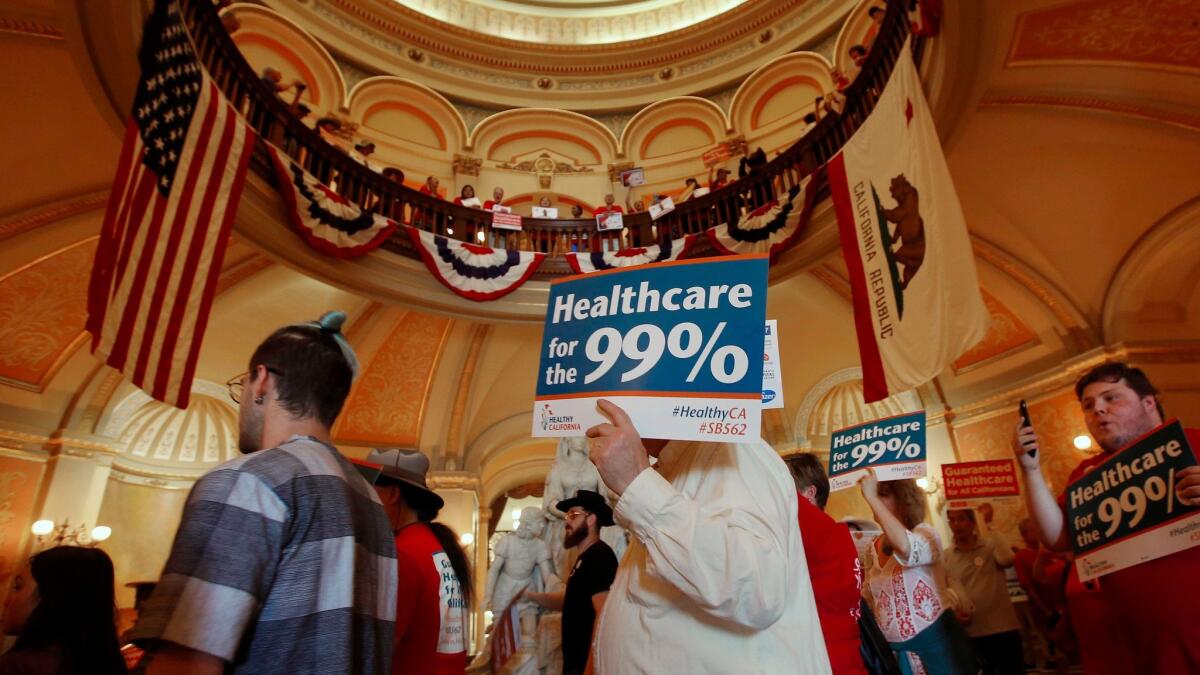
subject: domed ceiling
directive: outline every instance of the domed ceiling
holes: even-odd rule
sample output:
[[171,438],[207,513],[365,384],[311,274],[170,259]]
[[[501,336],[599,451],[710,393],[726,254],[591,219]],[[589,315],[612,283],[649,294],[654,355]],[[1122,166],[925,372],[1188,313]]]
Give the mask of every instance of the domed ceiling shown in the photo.
[[743,4],[748,0],[393,0],[399,4],[433,19],[466,28],[486,35],[529,42],[557,44],[604,44],[654,37],[695,25]]
[[[721,93],[770,60],[797,50],[812,50],[829,58],[834,37],[858,1],[854,0],[261,0],[268,7],[310,36],[334,57],[350,86],[370,76],[390,75],[418,81],[455,101],[496,110],[515,107],[553,107],[586,113],[630,111],[669,96]],[[235,8],[255,5],[235,2]]]

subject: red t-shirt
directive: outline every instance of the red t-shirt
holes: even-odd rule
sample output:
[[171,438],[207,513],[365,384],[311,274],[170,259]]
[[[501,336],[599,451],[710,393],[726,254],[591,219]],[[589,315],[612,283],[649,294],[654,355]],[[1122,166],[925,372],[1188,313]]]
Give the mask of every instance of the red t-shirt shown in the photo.
[[837,675],[866,675],[860,652],[858,621],[863,570],[848,527],[837,522],[799,494],[798,518],[802,540],[822,630],[833,673]]
[[1062,557],[1056,554],[1047,554],[1048,558],[1044,565],[1044,579],[1035,579],[1034,570],[1039,549],[1025,547],[1016,551],[1014,566],[1019,583],[1027,592],[1036,591],[1051,610],[1061,611],[1063,604],[1063,587],[1066,562]]
[[438,199],[442,199],[441,195],[436,191],[430,188],[427,183],[420,188],[419,193],[427,195]]
[[494,206],[498,204],[502,204],[502,202],[497,202],[491,199],[485,201],[483,205],[483,209],[488,211],[492,210]]
[[460,675],[466,670],[466,609],[459,583],[448,557],[429,527],[421,522],[402,528],[395,536],[398,566],[398,590],[395,641],[391,674]]
[[622,206],[615,204],[611,206],[602,207],[598,208],[594,211],[594,215],[598,215],[610,213],[618,213],[625,214]]
[[[1081,639],[1081,651],[1093,646],[1082,637],[1083,626],[1103,623],[1119,628],[1120,639],[1097,647],[1104,650],[1103,660],[1118,663],[1126,657],[1134,667],[1126,672],[1149,673],[1200,673],[1200,585],[1195,578],[1200,566],[1200,547],[1194,547],[1105,575],[1082,586],[1098,586],[1098,597],[1103,602],[1082,602],[1078,589],[1072,594],[1072,584],[1081,585],[1073,565],[1068,589],[1068,599],[1073,625]],[[1068,485],[1111,457],[1107,452],[1082,461],[1068,477]],[[1200,447],[1200,430],[1186,429],[1185,433],[1194,452]],[[1065,489],[1058,501],[1065,514],[1066,494]],[[1100,611],[1104,616],[1089,616]],[[1125,654],[1109,654],[1109,650]]]

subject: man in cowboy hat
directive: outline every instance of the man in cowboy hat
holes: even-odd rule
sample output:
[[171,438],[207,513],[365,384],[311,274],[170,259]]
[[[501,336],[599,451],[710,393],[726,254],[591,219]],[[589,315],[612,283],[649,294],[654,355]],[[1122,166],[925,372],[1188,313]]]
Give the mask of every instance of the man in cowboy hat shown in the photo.
[[556,593],[527,593],[526,597],[539,605],[562,612],[563,675],[579,675],[586,671],[593,639],[595,619],[600,614],[617,570],[618,562],[611,548],[600,539],[600,528],[614,524],[612,510],[600,494],[587,490],[578,490],[575,497],[557,503],[556,508],[565,513],[564,548],[579,548],[579,554],[567,580],[565,591]]
[[465,636],[470,587],[470,572],[465,555],[454,532],[444,525],[433,521],[445,501],[427,486],[428,458],[417,450],[372,450],[366,461],[377,466],[380,472],[374,484],[394,532],[397,555],[398,589],[395,641],[392,663],[392,674],[415,673],[438,675],[464,672],[467,664]]

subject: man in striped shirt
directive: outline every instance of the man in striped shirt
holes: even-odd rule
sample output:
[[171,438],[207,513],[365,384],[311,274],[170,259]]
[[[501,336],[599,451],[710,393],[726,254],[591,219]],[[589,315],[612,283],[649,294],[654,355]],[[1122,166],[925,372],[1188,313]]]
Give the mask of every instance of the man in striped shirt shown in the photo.
[[332,311],[317,322],[287,326],[274,332],[252,355],[248,374],[230,381],[230,394],[239,404],[239,445],[245,456],[222,464],[199,480],[191,492],[163,575],[131,636],[148,651],[146,673],[364,674],[389,672],[397,587],[395,551],[388,519],[372,487],[329,442],[330,430],[348,394],[358,363],[340,331],[346,315]]

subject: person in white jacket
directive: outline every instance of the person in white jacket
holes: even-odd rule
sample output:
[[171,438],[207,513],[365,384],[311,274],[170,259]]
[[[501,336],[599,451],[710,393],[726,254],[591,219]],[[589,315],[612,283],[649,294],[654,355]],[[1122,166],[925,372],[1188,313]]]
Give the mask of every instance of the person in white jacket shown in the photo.
[[[621,563],[598,625],[593,651],[595,672],[601,675],[701,673],[825,674],[830,670],[796,517],[797,496],[787,468],[770,446],[761,441],[742,444],[645,440],[644,444],[624,410],[603,399],[598,407],[612,421],[588,429],[592,457],[606,485],[619,497],[614,511],[618,522],[629,530],[633,539]],[[650,468],[650,455],[658,457],[657,467]]]

